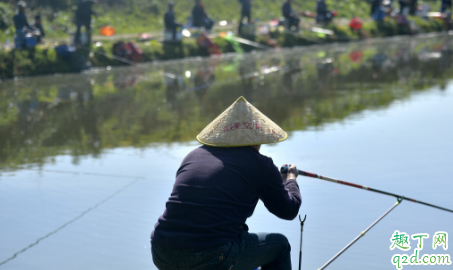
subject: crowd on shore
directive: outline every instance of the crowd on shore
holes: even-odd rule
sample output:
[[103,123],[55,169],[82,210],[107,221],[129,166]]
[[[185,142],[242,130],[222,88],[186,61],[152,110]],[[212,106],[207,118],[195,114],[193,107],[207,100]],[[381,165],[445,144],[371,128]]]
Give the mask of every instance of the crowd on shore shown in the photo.
[[[25,48],[40,42],[45,37],[45,33],[40,14],[35,14],[35,22],[32,26],[28,22],[26,14],[26,9],[27,5],[24,1],[20,1],[17,6],[17,12],[14,16],[13,20],[16,31],[15,42],[16,48]],[[306,11],[302,12],[296,12],[293,6],[292,0],[285,0],[281,5],[281,15],[283,20],[282,24],[289,30],[299,30],[300,16],[310,17],[314,18],[316,23],[325,24],[332,22],[332,19],[337,15],[336,11],[329,8],[325,0],[316,0],[315,13]],[[214,20],[208,16],[208,13],[202,0],[196,0],[190,14],[188,23],[184,24],[177,21],[174,11],[175,2],[168,2],[168,8],[163,19],[166,30],[172,32],[174,39],[177,33],[183,27],[197,27],[210,31],[214,25]],[[392,12],[407,16],[408,15],[416,15],[422,7],[418,7],[418,0],[370,0],[370,16],[376,21],[382,20]],[[92,29],[92,16],[99,16],[93,9],[93,4],[97,3],[97,0],[79,0],[75,15],[76,32],[73,41],[74,44],[91,43]],[[252,0],[238,0],[238,4],[241,5],[240,17],[238,29],[238,33],[241,34],[244,24],[253,24],[252,13]],[[440,12],[444,13],[451,12],[452,8],[452,0],[441,0],[441,8]],[[85,28],[84,41],[81,32],[82,28]],[[396,2],[399,4],[399,9],[394,7]]]

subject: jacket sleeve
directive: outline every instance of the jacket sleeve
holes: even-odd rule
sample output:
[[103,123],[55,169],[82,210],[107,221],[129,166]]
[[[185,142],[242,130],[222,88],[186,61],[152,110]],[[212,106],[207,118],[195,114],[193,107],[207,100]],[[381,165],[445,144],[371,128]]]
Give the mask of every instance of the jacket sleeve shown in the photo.
[[273,163],[271,158],[267,167],[266,165],[265,173],[262,174],[260,193],[260,198],[263,202],[266,208],[273,214],[280,218],[287,220],[292,220],[297,216],[302,200],[298,184],[295,179],[287,180],[284,184],[281,175],[277,167]]

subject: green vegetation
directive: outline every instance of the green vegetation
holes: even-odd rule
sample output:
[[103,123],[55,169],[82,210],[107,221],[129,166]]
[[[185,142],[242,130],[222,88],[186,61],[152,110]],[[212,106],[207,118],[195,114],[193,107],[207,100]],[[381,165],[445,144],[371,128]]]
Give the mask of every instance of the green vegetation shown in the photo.
[[[115,27],[118,34],[135,34],[143,32],[160,31],[163,27],[163,15],[166,10],[167,1],[157,0],[105,0],[96,5],[96,10],[100,16],[94,20],[94,30],[104,25],[111,25]],[[70,33],[75,32],[74,17],[77,0],[28,0],[29,6],[27,13],[30,22],[35,14],[41,13],[48,37],[65,37]],[[224,20],[237,21],[240,13],[240,6],[238,0],[208,0],[203,1],[210,16],[217,21]],[[370,0],[351,0],[345,1],[327,0],[328,6],[339,13],[338,17],[351,18],[355,16],[362,18],[369,18]],[[253,18],[263,21],[281,17],[281,1],[269,0],[253,0],[252,4],[253,12]],[[12,15],[15,9],[15,0],[8,0],[0,4],[0,41],[5,42],[7,38],[12,39],[14,32],[12,25]],[[177,0],[175,10],[178,21],[185,22],[193,5],[193,0]],[[316,0],[294,0],[293,8],[298,11],[315,10]],[[419,4],[429,3],[434,11],[439,9],[440,2],[418,0]]]
[[[324,27],[333,31],[334,35],[320,36],[305,28],[300,35],[296,35],[278,31],[274,31],[268,36],[257,36],[256,41],[263,44],[267,44],[266,40],[273,37],[279,46],[288,47],[335,42],[344,42],[373,37],[383,37],[416,33],[436,32],[448,29],[442,21],[431,19],[427,20],[416,17],[409,18],[417,24],[417,29],[411,29],[407,26],[398,25],[393,19],[380,23],[365,19],[363,29],[359,32],[351,31],[348,25],[340,24],[331,24]],[[136,33],[163,29],[162,18],[166,8],[166,2],[154,0],[104,0],[96,8],[100,16],[94,20],[95,29],[103,25],[113,25],[119,34]],[[52,47],[38,47],[28,51],[6,50],[0,51],[0,78],[10,78],[18,76],[24,76],[71,72],[80,70],[74,64],[72,59],[65,59],[57,57]],[[33,14],[41,13],[44,20],[47,37],[64,37],[75,31],[74,26],[75,1],[49,0],[44,1],[30,0],[28,13],[30,21]],[[140,43],[139,47],[144,51],[142,62],[173,59],[198,56],[208,56],[207,52],[203,49],[198,48],[194,39],[185,39],[181,45],[174,45],[162,44],[156,41]],[[86,51],[79,51],[73,58],[80,59],[86,58],[92,67],[127,65],[122,61],[116,60],[109,56],[112,50],[113,40],[104,40],[101,45],[94,47],[91,55]],[[239,14],[240,6],[236,0],[212,0],[205,3],[207,10],[215,20],[234,19]],[[358,16],[364,18],[368,17],[369,5],[367,1],[361,0],[337,1],[327,0],[328,5],[339,12],[339,17],[347,17]],[[12,24],[13,7],[10,0],[0,4],[0,41],[12,40],[14,32]],[[253,0],[253,17],[259,18],[263,21],[280,16],[280,3],[272,0]],[[177,1],[176,9],[177,17],[184,20],[193,5],[193,1]],[[215,37],[214,41],[223,53],[234,52],[231,44],[223,38]],[[294,1],[294,7],[300,10],[314,10],[315,0],[307,1]],[[246,52],[256,48],[246,45],[241,45]]]

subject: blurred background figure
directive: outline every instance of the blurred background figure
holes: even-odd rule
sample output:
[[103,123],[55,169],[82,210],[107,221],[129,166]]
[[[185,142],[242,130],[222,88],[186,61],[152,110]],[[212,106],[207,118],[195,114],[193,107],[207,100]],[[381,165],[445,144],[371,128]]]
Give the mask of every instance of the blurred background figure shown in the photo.
[[370,16],[372,16],[377,12],[381,5],[382,0],[372,0],[371,3]]
[[42,24],[42,20],[40,15],[39,14],[35,16],[35,25],[34,23],[33,27],[35,30],[39,30],[39,35],[36,36],[36,39],[37,43],[41,43],[43,38],[45,37],[45,32]]
[[182,25],[178,23],[176,23],[176,21],[174,13],[174,2],[170,2],[168,5],[168,9],[164,17],[165,29],[173,32],[173,40],[177,39],[176,38],[176,34],[178,27],[181,27]]
[[19,1],[18,5],[18,12],[14,15],[13,19],[16,32],[17,43],[19,48],[26,48],[26,36],[27,30],[31,31],[33,30],[30,26],[29,24],[25,13],[26,3],[22,1]]
[[244,19],[247,18],[247,23],[250,24],[251,22],[251,4],[252,0],[239,0],[239,1],[241,4],[241,16],[240,16],[238,32],[240,35],[242,28]]
[[444,13],[448,11],[446,10],[452,11],[452,0],[442,0],[441,7],[441,12]]
[[204,5],[203,5],[201,0],[195,0],[195,5],[192,10],[192,24],[197,27],[203,27],[208,31],[212,29],[214,22],[207,16]]
[[409,0],[399,0],[400,9],[399,13],[405,15],[409,14],[408,13],[409,4]]
[[316,19],[316,23],[327,23],[331,21],[332,14],[331,13],[328,9],[326,4],[325,1],[326,0],[317,0],[316,11],[317,12]]
[[80,0],[78,6],[76,13],[76,23],[77,29],[76,31],[74,43],[77,45],[82,45],[81,42],[81,28],[84,27],[88,38],[88,44],[91,44],[91,21],[92,15],[96,16],[97,18],[97,13],[93,11],[93,4],[96,3],[96,0]]
[[298,31],[299,27],[299,24],[300,20],[297,14],[293,12],[291,5],[292,1],[293,0],[286,0],[282,6],[282,14],[285,18],[287,22],[287,27],[290,31],[293,25]]

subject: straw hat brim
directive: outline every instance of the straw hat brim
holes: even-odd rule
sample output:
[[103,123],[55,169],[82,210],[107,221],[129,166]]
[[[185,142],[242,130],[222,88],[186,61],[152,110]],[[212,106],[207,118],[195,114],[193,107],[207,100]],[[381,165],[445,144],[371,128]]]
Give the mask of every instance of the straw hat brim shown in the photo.
[[209,124],[196,138],[202,144],[215,147],[236,147],[276,143],[286,140],[288,136],[280,127],[267,117],[251,104],[243,97],[241,97]]

